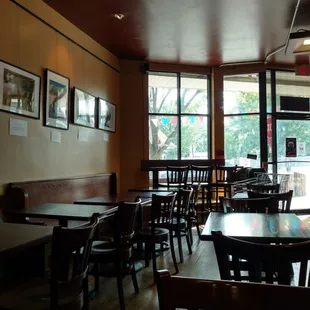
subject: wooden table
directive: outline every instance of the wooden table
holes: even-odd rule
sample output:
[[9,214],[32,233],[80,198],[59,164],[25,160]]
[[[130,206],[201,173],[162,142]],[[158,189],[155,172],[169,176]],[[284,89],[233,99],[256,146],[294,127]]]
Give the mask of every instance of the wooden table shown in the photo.
[[0,226],[0,255],[4,254],[11,253],[22,250],[39,245],[49,242],[52,239],[53,227],[49,226],[43,226],[23,224],[3,223]]
[[1,223],[0,226],[0,292],[20,283],[21,281],[30,277],[42,276],[46,276],[48,272],[48,264],[46,258],[46,246],[52,239],[53,227],[49,226],[42,226],[25,224]]
[[136,193],[131,193],[127,192],[125,193],[124,193],[113,195],[102,196],[94,197],[86,199],[78,200],[74,201],[74,204],[95,205],[116,206],[121,202],[134,202],[137,196],[140,196],[141,200],[141,205],[143,206],[147,204],[151,203],[152,199],[151,200],[151,195],[146,195],[150,197],[143,197],[139,195]]
[[148,193],[153,194],[163,195],[168,193],[172,193],[178,191],[179,189],[180,188],[166,187],[161,187],[157,188],[151,187],[143,187],[139,188],[134,188],[127,190],[130,192],[134,192],[139,193],[140,197],[146,197],[148,196],[143,196]]
[[200,239],[207,240],[212,240],[211,231],[221,231],[225,235],[248,241],[268,243],[275,242],[289,243],[310,240],[310,230],[295,214],[291,213],[268,214],[250,213],[227,213],[227,214],[216,212],[211,212],[207,220]]
[[93,213],[99,213],[101,217],[107,216],[113,213],[117,210],[117,206],[92,206],[88,204],[82,205],[54,203],[46,203],[39,206],[14,211],[14,214],[20,215],[24,217],[39,218],[56,219],[59,221],[59,225],[66,227],[68,226],[68,220],[83,221],[90,221]]

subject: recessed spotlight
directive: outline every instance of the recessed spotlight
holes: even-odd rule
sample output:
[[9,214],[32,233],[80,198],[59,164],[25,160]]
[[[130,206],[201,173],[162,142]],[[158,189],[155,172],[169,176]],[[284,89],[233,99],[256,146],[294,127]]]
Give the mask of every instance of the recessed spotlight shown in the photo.
[[117,13],[113,15],[115,16],[114,17],[120,20],[122,20],[124,18],[124,14],[118,13]]

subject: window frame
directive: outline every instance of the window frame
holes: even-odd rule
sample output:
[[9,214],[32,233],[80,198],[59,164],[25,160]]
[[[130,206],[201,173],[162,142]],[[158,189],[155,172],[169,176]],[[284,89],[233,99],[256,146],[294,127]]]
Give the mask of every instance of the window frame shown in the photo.
[[[208,157],[203,159],[207,160],[212,158],[212,143],[211,139],[212,135],[212,126],[211,122],[212,118],[211,99],[211,74],[203,74],[187,73],[179,72],[151,71],[147,71],[147,90],[147,113],[148,117],[147,122],[149,122],[150,116],[158,116],[177,117],[178,120],[177,125],[177,158],[174,160],[182,160],[182,130],[181,125],[182,121],[182,117],[187,116],[193,116],[197,117],[201,116],[207,118],[207,133]],[[163,113],[149,112],[149,75],[153,75],[157,75],[156,74],[165,76],[166,75],[175,74],[177,79],[177,113],[169,113],[171,114]],[[182,77],[197,78],[205,79],[207,83],[207,109],[208,113],[204,114],[200,113],[187,113],[181,112],[181,93],[182,85],[181,83]],[[148,143],[148,157],[150,160],[150,153],[149,140]],[[164,159],[157,159],[160,160],[166,160]]]

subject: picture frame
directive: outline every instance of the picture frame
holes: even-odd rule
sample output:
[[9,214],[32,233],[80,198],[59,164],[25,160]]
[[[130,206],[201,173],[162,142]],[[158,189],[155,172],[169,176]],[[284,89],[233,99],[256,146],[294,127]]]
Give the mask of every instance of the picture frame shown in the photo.
[[98,129],[116,133],[116,105],[113,104],[101,98],[98,98],[98,120],[97,118]]
[[41,77],[35,74],[16,66],[1,60],[0,61],[0,110],[6,112],[16,114],[27,117],[36,119],[40,119],[40,105],[41,83]]
[[96,97],[78,88],[74,87],[73,90],[73,117],[72,121],[73,123],[74,124],[86,127],[95,128],[96,114]]
[[44,121],[44,126],[65,130],[69,130],[69,102],[70,84],[70,80],[66,77],[46,68],[45,73],[45,88]]

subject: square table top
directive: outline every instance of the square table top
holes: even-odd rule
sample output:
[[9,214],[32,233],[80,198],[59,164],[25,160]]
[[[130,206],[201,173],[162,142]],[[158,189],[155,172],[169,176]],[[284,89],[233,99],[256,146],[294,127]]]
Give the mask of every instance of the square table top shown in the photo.
[[143,197],[138,194],[139,193],[125,192],[127,193],[122,193],[114,195],[101,196],[78,200],[74,201],[74,204],[95,205],[117,206],[120,202],[134,202],[138,195],[141,199],[141,205],[145,205],[151,203],[152,200],[151,195],[146,195],[150,197]]
[[14,211],[15,215],[16,214],[22,215],[26,217],[39,218],[46,218],[50,219],[84,221],[90,221],[93,213],[99,213],[101,216],[108,215],[115,212],[118,208],[114,206],[100,206],[82,205],[55,203],[46,203],[35,207],[22,209]]
[[0,223],[0,254],[6,254],[29,248],[35,246],[49,242],[52,238],[53,231],[53,227],[49,226],[44,226],[24,224],[4,223]]
[[221,231],[224,235],[254,242],[282,242],[284,243],[306,241],[310,239],[310,230],[295,214],[291,213],[266,214],[256,213],[229,213],[211,212],[207,220],[200,239],[207,240],[212,240],[212,236],[211,231]]

